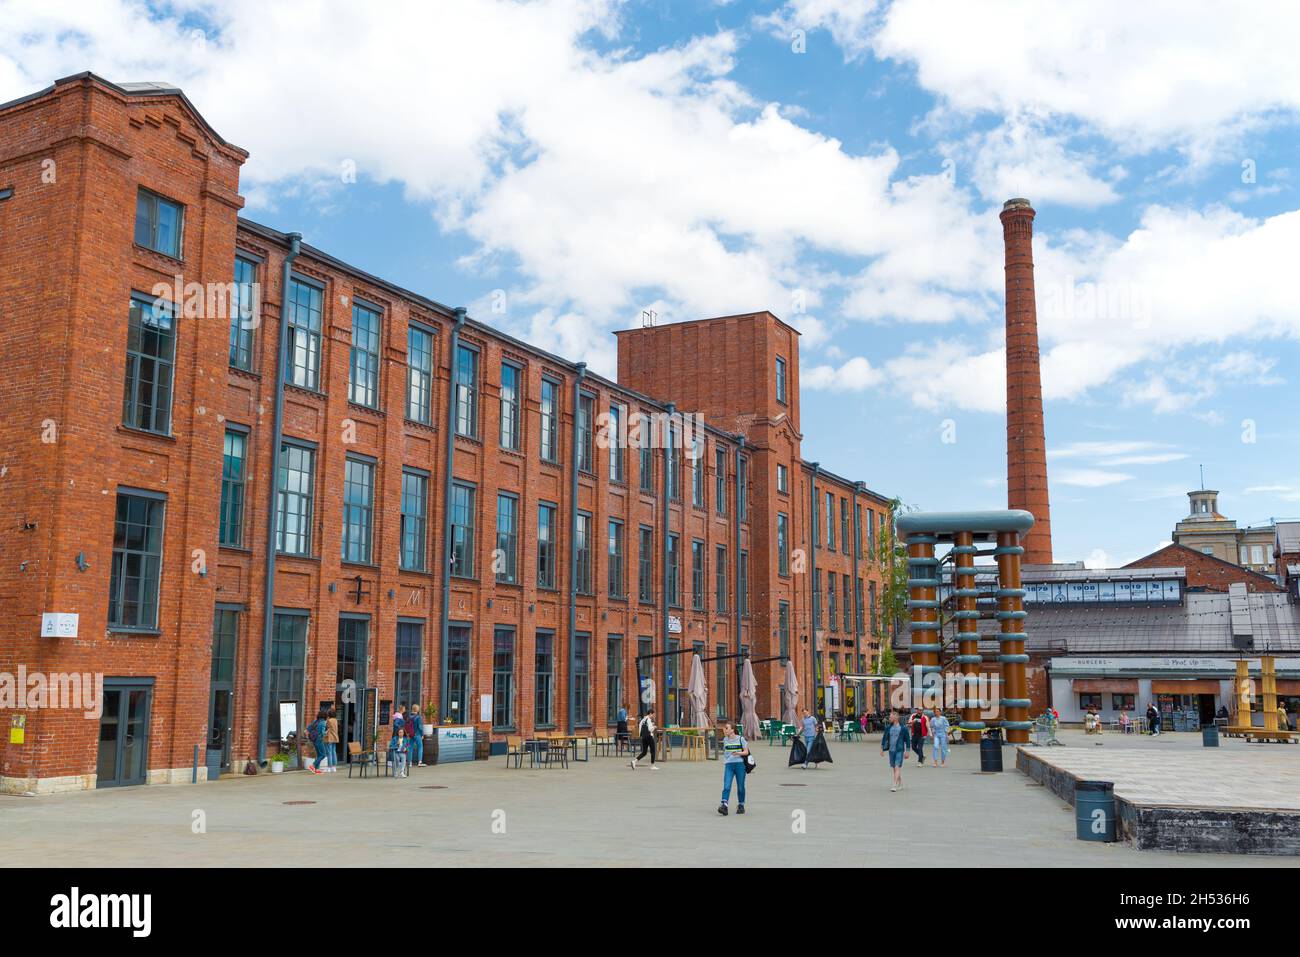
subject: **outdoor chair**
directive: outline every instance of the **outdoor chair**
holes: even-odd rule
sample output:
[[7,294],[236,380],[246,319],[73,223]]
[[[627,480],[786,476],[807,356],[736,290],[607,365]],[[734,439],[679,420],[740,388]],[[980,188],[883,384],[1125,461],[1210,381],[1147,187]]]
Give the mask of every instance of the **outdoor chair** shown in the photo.
[[552,764],[558,763],[567,770],[569,759],[569,742],[562,738],[557,738],[546,741],[545,766],[549,768]]
[[[524,742],[522,736],[506,736],[506,766],[509,767],[512,759],[514,760],[514,768],[522,768],[522,761],[525,753]],[[530,764],[532,763],[532,752],[529,752]]]
[[352,740],[348,745],[349,764],[348,775],[350,779],[354,768],[360,768],[360,777],[365,778],[368,768],[374,768],[378,776],[377,758],[373,750],[363,751],[360,744]]

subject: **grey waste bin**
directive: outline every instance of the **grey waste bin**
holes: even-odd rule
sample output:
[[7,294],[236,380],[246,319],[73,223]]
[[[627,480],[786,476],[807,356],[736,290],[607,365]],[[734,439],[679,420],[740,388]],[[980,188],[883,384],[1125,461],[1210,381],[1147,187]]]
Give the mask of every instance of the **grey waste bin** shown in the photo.
[[1116,840],[1115,804],[1112,782],[1080,780],[1075,784],[1076,835],[1078,839],[1087,841],[1112,842]]
[[1201,730],[1203,747],[1219,747],[1219,733],[1218,728],[1215,724],[1211,723],[1202,726]]
[[214,780],[220,777],[223,752],[219,749],[207,749],[205,754],[207,775],[208,780]]
[[980,742],[980,771],[986,773],[1003,771],[1003,763],[1001,749],[1001,732],[995,729],[983,737]]

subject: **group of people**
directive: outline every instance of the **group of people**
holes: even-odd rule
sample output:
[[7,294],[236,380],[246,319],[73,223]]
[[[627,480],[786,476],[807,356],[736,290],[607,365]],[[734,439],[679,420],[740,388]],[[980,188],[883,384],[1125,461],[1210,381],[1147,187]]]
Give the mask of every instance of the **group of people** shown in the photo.
[[932,766],[941,768],[945,767],[949,752],[949,735],[951,726],[949,720],[938,707],[927,712],[921,709],[913,709],[905,722],[897,709],[890,712],[881,743],[882,756],[888,756],[893,781],[890,790],[894,792],[902,789],[902,766],[907,757],[909,750],[916,755],[918,766],[924,766],[924,744],[927,737],[932,743]]
[[[409,777],[409,766],[424,767],[424,720],[417,707],[413,706],[408,714],[405,705],[399,704],[391,719],[391,735],[388,747],[389,759],[395,777]],[[339,725],[334,707],[319,710],[317,717],[308,727],[308,737],[315,749],[316,758],[309,768],[313,774],[329,773],[337,771],[337,748],[339,741]]]

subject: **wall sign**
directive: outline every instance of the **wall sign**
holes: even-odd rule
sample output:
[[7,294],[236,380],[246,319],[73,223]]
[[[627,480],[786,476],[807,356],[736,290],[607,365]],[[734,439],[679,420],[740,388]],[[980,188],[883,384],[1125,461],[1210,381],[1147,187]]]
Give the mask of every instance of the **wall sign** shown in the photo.
[[79,613],[42,613],[41,637],[74,638],[78,637]]

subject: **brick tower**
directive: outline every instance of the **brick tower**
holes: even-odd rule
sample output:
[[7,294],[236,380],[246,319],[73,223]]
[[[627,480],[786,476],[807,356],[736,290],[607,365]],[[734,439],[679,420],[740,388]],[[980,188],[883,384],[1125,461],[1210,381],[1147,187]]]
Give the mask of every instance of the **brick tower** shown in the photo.
[[1008,199],[1000,216],[1004,232],[1006,290],[1006,330],[1008,507],[1027,510],[1035,516],[1035,524],[1023,541],[1025,564],[1051,564],[1052,558],[1050,515],[1032,249],[1032,225],[1036,213],[1026,198]]

